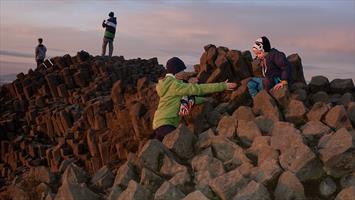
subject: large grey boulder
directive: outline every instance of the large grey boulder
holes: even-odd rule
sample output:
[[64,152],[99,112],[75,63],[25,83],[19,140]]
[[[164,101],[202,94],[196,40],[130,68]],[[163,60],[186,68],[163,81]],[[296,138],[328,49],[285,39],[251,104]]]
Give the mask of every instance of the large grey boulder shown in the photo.
[[329,92],[329,88],[330,86],[328,78],[327,78],[323,76],[314,76],[313,78],[312,76],[310,83],[308,85],[308,90],[309,88],[310,92],[315,93],[320,91]]
[[333,93],[339,93],[343,94],[347,92],[352,92],[354,89],[354,84],[352,79],[335,79],[330,82],[330,91]]

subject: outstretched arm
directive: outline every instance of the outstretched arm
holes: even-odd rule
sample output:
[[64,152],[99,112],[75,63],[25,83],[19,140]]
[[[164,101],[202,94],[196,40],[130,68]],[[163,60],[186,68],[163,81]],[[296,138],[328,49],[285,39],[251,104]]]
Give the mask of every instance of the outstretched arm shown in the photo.
[[105,28],[106,26],[106,21],[104,20],[102,24],[102,27]]

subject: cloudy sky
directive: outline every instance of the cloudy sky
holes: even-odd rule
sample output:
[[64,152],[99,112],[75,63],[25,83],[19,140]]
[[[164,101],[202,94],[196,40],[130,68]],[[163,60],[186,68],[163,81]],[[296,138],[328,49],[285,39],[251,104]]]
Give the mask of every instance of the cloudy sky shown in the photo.
[[220,46],[225,46],[231,49],[249,50],[254,40],[263,35],[268,36],[273,47],[283,51],[287,54],[298,53],[302,58],[306,79],[319,74],[326,76],[330,79],[339,78],[350,78],[355,79],[355,0],[299,0],[269,1],[265,0],[251,1],[214,0],[206,1],[200,0],[160,1],[136,0],[118,1],[68,0],[0,0],[0,75],[23,72],[35,67],[34,54],[34,49],[37,44],[37,38],[42,37],[48,50],[47,55],[52,57],[68,53],[74,55],[81,50],[85,50],[94,55],[100,54],[104,29],[101,26],[102,21],[107,18],[108,12],[113,11],[118,15],[118,28],[114,45],[114,55],[122,55],[126,58],[145,58],[158,57],[159,63],[164,64],[169,57],[176,56],[180,57],[189,65],[197,64],[203,51],[203,46],[210,43]]

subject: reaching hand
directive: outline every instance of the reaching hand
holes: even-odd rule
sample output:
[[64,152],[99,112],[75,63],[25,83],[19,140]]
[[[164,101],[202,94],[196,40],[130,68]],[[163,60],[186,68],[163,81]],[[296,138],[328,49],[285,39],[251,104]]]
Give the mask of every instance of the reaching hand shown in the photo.
[[280,83],[276,84],[273,88],[273,90],[277,90],[283,88],[284,86],[284,84],[283,83]]
[[237,84],[236,83],[232,83],[228,82],[228,78],[225,82],[227,86],[226,90],[232,90],[236,88]]

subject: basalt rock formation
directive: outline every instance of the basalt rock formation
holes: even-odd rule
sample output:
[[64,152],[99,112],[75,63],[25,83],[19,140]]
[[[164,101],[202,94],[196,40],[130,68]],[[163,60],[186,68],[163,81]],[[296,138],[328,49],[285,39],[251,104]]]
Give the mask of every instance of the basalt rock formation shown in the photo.
[[275,91],[262,91],[253,100],[249,95],[246,84],[250,76],[261,76],[258,60],[253,60],[249,51],[243,52],[213,45],[207,45],[194,71],[181,74],[180,78],[190,82],[210,83],[228,80],[238,83],[237,90],[210,95],[205,104],[195,106],[190,116],[186,117],[178,128],[160,141],[153,139],[152,121],[159,99],[155,89],[156,81],[165,75],[165,70],[156,58],[126,60],[122,57],[94,57],[83,51],[74,56],[67,55],[53,58],[35,70],[18,74],[16,80],[1,87],[0,128],[1,149],[0,166],[0,197],[4,199],[42,199],[51,200],[74,199],[107,199],[111,200],[136,199],[183,199],[187,200],[216,199],[351,199],[355,191],[355,151],[355,91],[352,79],[337,79],[330,81],[325,76],[316,76],[307,84],[304,78],[301,59],[296,53],[287,57],[291,65],[293,83],[288,87]]

